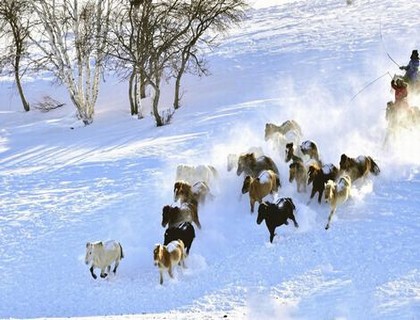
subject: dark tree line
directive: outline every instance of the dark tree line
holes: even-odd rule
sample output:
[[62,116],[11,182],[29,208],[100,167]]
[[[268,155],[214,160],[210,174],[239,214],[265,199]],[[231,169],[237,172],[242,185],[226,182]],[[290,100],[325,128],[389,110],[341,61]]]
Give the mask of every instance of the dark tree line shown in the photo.
[[[52,0],[1,0],[0,5],[0,38],[10,44],[0,55],[0,71],[13,70],[17,87],[25,110],[29,112],[29,104],[26,100],[22,84],[22,76],[27,70],[48,72],[54,75],[57,80],[67,88],[70,97],[77,111],[77,116],[87,125],[93,121],[95,104],[99,93],[101,78],[108,73],[115,72],[128,83],[128,94],[131,114],[143,119],[142,99],[146,97],[146,89],[149,88],[152,94],[152,111],[158,127],[169,122],[173,114],[181,105],[181,88],[182,78],[187,72],[200,76],[208,74],[204,51],[213,46],[218,35],[226,33],[231,26],[240,22],[244,17],[247,5],[245,0]],[[164,111],[160,105],[161,85],[164,81],[173,83],[173,106]]]

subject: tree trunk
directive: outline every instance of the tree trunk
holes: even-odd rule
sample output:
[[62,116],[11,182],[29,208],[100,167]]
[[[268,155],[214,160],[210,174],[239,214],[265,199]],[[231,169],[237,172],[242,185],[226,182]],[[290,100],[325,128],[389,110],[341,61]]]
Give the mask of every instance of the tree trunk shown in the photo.
[[183,61],[181,65],[180,69],[177,75],[175,83],[175,89],[174,100],[173,105],[175,110],[179,109],[180,107],[180,91],[181,79],[185,70],[186,62],[187,61]]
[[140,99],[142,99],[146,98],[146,88],[147,82],[146,78],[144,74],[144,71],[141,71],[140,74]]
[[135,71],[133,70],[129,80],[129,98],[131,115],[133,115],[138,114],[138,110],[136,105],[135,90],[135,80],[136,76],[135,75]]
[[157,127],[163,126],[164,124],[161,116],[160,116],[158,108],[160,96],[160,90],[159,86],[154,86],[154,89],[155,93],[153,99],[153,112],[156,122]]
[[23,107],[26,112],[30,111],[30,106],[26,99],[24,94],[23,89],[20,78],[19,71],[19,60],[20,60],[17,55],[15,62],[15,70],[14,75],[15,73],[15,79],[19,94],[20,98],[22,102]]

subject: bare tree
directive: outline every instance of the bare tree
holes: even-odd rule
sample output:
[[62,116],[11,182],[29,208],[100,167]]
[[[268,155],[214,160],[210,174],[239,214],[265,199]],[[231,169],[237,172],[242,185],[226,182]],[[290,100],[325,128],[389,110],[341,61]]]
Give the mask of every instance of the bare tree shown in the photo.
[[[169,122],[176,109],[179,108],[181,78],[186,71],[196,70],[198,74],[206,74],[205,62],[199,54],[200,45],[206,44],[208,46],[212,43],[211,38],[204,38],[207,31],[224,32],[234,23],[238,22],[243,18],[246,5],[244,0],[163,0],[159,1],[141,0],[127,2],[116,14],[111,46],[110,55],[116,58],[118,68],[125,78],[129,79],[129,92],[131,112],[142,117],[141,99],[144,95],[144,89],[146,85],[153,89],[152,112],[155,118],[157,126],[161,126]],[[175,97],[173,106],[161,112],[159,104],[161,93],[161,83],[175,77]]]
[[30,26],[30,20],[27,0],[2,0],[0,3],[0,39],[3,39],[6,46],[3,53],[0,57],[0,67],[10,65],[12,70],[18,91],[23,107],[25,111],[30,111],[30,106],[25,96],[22,84],[22,78],[25,68],[22,68],[22,59],[24,59],[27,54],[29,32]]
[[93,122],[94,110],[99,91],[101,76],[103,74],[106,55],[106,46],[110,20],[110,14],[116,1],[112,0],[39,0],[32,2],[32,7],[36,13],[40,22],[37,32],[38,38],[32,38],[41,53],[40,59],[43,63],[42,67],[54,73],[57,79],[65,85],[69,93],[70,98],[77,110],[77,115],[86,125]]
[[179,46],[180,46],[179,54],[176,58],[173,68],[175,72],[175,80],[174,109],[180,108],[180,87],[182,77],[186,71],[192,70],[199,75],[206,75],[205,60],[197,54],[204,47],[211,47],[213,44],[214,37],[210,37],[207,33],[212,32],[215,34],[225,33],[232,25],[241,22],[245,15],[245,10],[248,6],[245,0],[191,0],[191,2],[183,6],[184,16],[188,21],[189,29]]
[[117,73],[124,79],[128,79],[129,86],[128,90],[131,114],[143,118],[143,113],[141,99],[145,97],[146,78],[144,71],[147,67],[149,59],[148,46],[152,33],[149,29],[151,24],[153,6],[151,1],[145,0],[131,0],[125,2],[115,11],[112,19],[113,25],[109,39],[109,50],[108,55],[114,58],[113,60],[116,64]]
[[[159,112],[160,91],[162,78],[166,78],[164,72],[169,66],[171,60],[178,49],[176,44],[189,27],[181,15],[180,7],[183,1],[179,0],[153,2],[149,0],[142,1],[130,1],[125,9],[120,10],[115,20],[117,22],[111,39],[114,41],[111,47],[110,54],[119,60],[118,67],[129,80],[129,95],[132,114],[138,114],[142,118],[141,98],[144,97],[145,85],[149,86],[153,89],[152,110],[157,126],[164,125],[172,113],[167,113],[163,118]],[[131,71],[126,72],[128,64]]]

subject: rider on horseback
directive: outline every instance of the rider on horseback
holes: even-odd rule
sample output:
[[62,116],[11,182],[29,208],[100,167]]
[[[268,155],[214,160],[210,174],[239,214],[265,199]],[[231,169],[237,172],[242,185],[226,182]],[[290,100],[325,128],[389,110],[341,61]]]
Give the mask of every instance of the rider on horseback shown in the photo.
[[406,72],[404,76],[404,80],[410,84],[410,85],[415,83],[418,79],[417,80],[417,76],[419,65],[419,57],[418,50],[413,50],[411,55],[410,58],[409,64],[406,66],[401,66],[400,69],[402,70],[406,70]]
[[391,102],[388,103],[386,116],[387,120],[391,120],[396,121],[395,124],[399,123],[401,124],[411,116],[410,112],[410,108],[407,99],[408,92],[407,89],[407,83],[400,77],[395,77],[391,82],[391,86],[395,91],[395,100],[393,103]]

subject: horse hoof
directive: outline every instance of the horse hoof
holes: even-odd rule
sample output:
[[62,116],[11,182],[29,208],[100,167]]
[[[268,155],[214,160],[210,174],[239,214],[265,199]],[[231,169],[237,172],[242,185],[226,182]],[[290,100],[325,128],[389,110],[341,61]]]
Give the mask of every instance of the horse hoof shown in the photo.
[[102,278],[104,278],[108,275],[106,274],[101,274],[100,277]]

